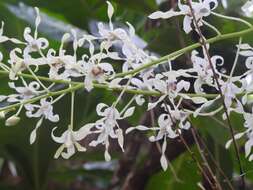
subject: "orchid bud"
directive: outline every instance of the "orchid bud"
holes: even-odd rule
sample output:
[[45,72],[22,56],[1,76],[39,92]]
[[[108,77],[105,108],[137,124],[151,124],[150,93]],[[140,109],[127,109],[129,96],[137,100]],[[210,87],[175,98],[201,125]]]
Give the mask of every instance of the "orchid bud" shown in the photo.
[[10,117],[6,120],[5,125],[8,126],[14,126],[18,124],[20,120],[20,117],[19,117],[15,115],[14,115]]

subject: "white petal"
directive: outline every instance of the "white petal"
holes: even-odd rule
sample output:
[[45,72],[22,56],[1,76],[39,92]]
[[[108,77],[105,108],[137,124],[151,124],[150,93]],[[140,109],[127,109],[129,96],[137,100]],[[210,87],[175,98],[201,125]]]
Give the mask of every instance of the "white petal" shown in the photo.
[[37,129],[41,126],[43,121],[43,116],[37,123],[35,129],[31,132],[30,137],[30,144],[33,144],[35,142],[37,134],[35,133],[37,133]]
[[108,105],[107,105],[103,103],[99,103],[96,108],[96,111],[99,116],[105,116],[105,110],[102,109],[108,108]]
[[134,37],[135,35],[135,29],[132,24],[131,25],[128,21],[127,24],[129,27],[129,33],[131,37]]
[[107,63],[100,63],[99,66],[106,72],[113,72],[114,74],[114,70],[111,64]]
[[187,16],[185,16],[183,22],[183,29],[187,34],[191,32],[192,30],[192,26],[191,28],[192,21],[191,17]]
[[183,125],[182,123],[182,128],[186,130],[188,130],[191,126],[190,122],[188,121]]
[[163,102],[163,99],[167,96],[165,95],[162,96],[158,99],[159,100],[153,103],[149,103],[148,106],[148,110],[147,108],[148,111],[152,109],[157,106],[157,104],[161,102],[162,100]]
[[24,38],[28,43],[32,43],[34,39],[33,38],[30,34],[31,32],[31,28],[27,27],[24,29],[24,35],[23,33],[24,37]]
[[248,140],[245,144],[245,157],[248,157],[250,155],[251,149],[251,148],[253,144],[252,140]]
[[243,51],[240,51],[240,55],[250,57],[248,56],[253,56],[253,51],[247,50]]
[[9,38],[5,36],[0,36],[0,43],[1,43],[5,42],[9,40]]
[[65,153],[66,152],[62,152],[62,154],[61,154],[64,159],[69,159],[73,154],[74,156],[75,150],[75,148],[73,144],[72,146],[71,146],[67,148],[67,152]]
[[58,122],[59,120],[59,115],[55,114],[57,115],[50,114],[48,118],[51,122]]
[[78,131],[74,132],[73,133],[74,139],[77,141],[79,141],[83,139],[88,135],[92,133],[91,131],[91,127],[92,129],[95,125],[94,123],[90,123],[88,124],[87,124],[80,128]]
[[135,100],[137,104],[137,105],[142,106],[145,102],[145,97],[144,99],[143,95],[140,95],[136,96]]
[[143,88],[144,86],[144,82],[137,78],[132,78],[131,81],[131,83],[139,88]]
[[36,128],[31,132],[30,137],[30,144],[33,144],[35,142],[36,138],[37,134],[36,136],[37,128]]
[[54,156],[55,159],[57,159],[61,154],[65,147],[64,144],[60,146],[57,150]]
[[86,150],[86,148],[80,145],[80,144],[76,142],[74,143],[76,147],[79,152],[85,152]]
[[132,108],[128,108],[125,112],[123,118],[125,118],[129,117],[133,115],[135,110],[135,107],[130,107]]
[[1,102],[8,98],[8,96],[0,95],[0,102]]
[[215,99],[208,101],[202,105],[197,109],[195,111],[193,114],[194,117],[196,118],[198,115],[203,109],[208,107],[214,103],[220,96],[217,96]]
[[107,161],[107,162],[111,160],[111,157],[108,151],[106,150],[104,153],[105,160]]
[[93,89],[93,85],[92,80],[89,76],[86,76],[84,81],[84,85],[85,89],[89,92]]
[[246,93],[242,98],[242,104],[245,105],[247,103],[248,99],[248,95]]
[[65,131],[62,135],[61,137],[56,137],[54,134],[54,132],[57,127],[53,128],[53,130],[51,132],[51,136],[54,141],[58,143],[65,143],[66,136],[68,131]]
[[39,24],[40,24],[41,20],[39,12],[39,9],[36,7],[35,6],[36,14],[37,14],[35,24],[37,28]]
[[111,20],[112,17],[114,12],[114,9],[112,5],[108,0],[107,2],[108,6],[107,13],[110,20]]
[[252,49],[252,48],[249,44],[245,43],[243,44],[237,45],[237,48],[244,50]]
[[195,104],[199,104],[206,103],[208,100],[206,98],[202,97],[192,97],[191,99]]
[[171,17],[180,15],[182,14],[181,12],[177,12],[172,10],[170,10],[166,12],[158,11],[157,11],[148,16],[150,19],[161,19],[159,18],[166,19],[171,18]]
[[123,148],[124,142],[124,138],[122,129],[117,129],[116,132],[116,134],[118,138],[118,142],[123,152],[124,152],[124,146]]
[[252,161],[253,160],[253,156],[252,154],[249,158],[249,161]]
[[127,134],[134,130],[138,130],[143,131],[149,130],[151,129],[147,127],[142,125],[139,125],[135,127],[131,127],[126,130],[126,134]]
[[[246,133],[244,132],[240,133],[239,133],[234,136],[235,140],[239,139]],[[226,143],[225,148],[228,149],[229,148],[233,141],[233,139],[231,139]]]
[[164,171],[166,171],[168,167],[168,163],[166,158],[165,155],[162,155],[160,159],[160,162],[162,167]]

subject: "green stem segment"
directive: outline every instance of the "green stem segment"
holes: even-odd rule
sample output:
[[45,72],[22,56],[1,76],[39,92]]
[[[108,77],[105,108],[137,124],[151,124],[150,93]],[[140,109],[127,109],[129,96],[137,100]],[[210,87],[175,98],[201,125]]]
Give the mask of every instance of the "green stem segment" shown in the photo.
[[[40,99],[57,96],[61,96],[60,95],[69,93],[74,92],[77,90],[82,89],[84,88],[84,84],[75,82],[76,84],[69,88],[53,92],[52,92],[38,96],[31,99],[25,100],[19,103],[14,104],[4,107],[0,108],[0,112],[10,110],[12,110],[17,107],[27,104],[33,103],[39,101]],[[163,95],[162,93],[155,91],[140,90],[130,89],[126,89],[125,92],[131,94],[139,95],[152,96],[159,96]],[[96,88],[103,89],[111,91],[116,91],[121,92],[124,88],[125,87],[117,88],[109,88],[107,85],[103,84],[94,84],[95,89]],[[184,93],[184,95],[186,95],[190,97],[200,97],[198,96],[209,98],[207,99],[214,98],[218,95],[216,94],[198,94],[188,93]]]
[[[138,68],[135,69],[127,72],[121,73],[116,74],[116,77],[123,77],[127,75],[134,75],[139,72],[150,67],[161,63],[170,60],[172,60],[177,57],[183,54],[195,49],[199,47],[201,47],[201,43],[196,43],[179,50],[160,58],[161,59],[159,59],[143,65]],[[213,43],[224,40],[234,38],[243,36],[249,33],[253,32],[253,27],[250,27],[250,28],[243,30],[239,32],[235,32],[221,35],[214,37],[207,40],[206,39],[206,43],[210,44]]]
[[4,111],[11,110],[16,107],[17,107],[27,104],[33,103],[39,101],[41,99],[50,97],[57,96],[68,93],[73,92],[79,89],[83,88],[83,84],[79,84],[74,86],[73,87],[58,91],[54,92],[52,92],[42,95],[36,97],[31,99],[25,100],[21,102],[0,108],[0,112]]

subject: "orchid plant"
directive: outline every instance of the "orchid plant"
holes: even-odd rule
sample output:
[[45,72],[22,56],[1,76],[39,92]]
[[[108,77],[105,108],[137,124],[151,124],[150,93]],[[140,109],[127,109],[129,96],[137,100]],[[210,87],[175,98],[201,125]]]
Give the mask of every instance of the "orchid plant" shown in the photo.
[[[134,26],[127,22],[127,28],[116,28],[113,23],[114,8],[111,3],[107,2],[108,25],[98,23],[98,35],[86,34],[78,38],[75,30],[63,35],[60,46],[58,50],[52,49],[47,38],[39,37],[38,30],[41,21],[39,9],[35,8],[37,15],[35,23],[35,31],[28,27],[24,31],[24,40],[9,37],[4,34],[4,22],[0,30],[0,43],[12,42],[16,47],[11,50],[8,58],[8,64],[2,61],[4,56],[0,51],[0,74],[9,76],[9,87],[13,90],[13,94],[0,94],[0,102],[4,102],[6,106],[0,107],[0,118],[5,120],[5,126],[17,125],[21,119],[19,115],[24,110],[27,118],[37,118],[37,123],[30,135],[30,143],[33,144],[36,140],[37,129],[42,126],[45,119],[56,124],[62,118],[54,110],[54,104],[68,94],[72,97],[70,106],[71,120],[60,137],[55,136],[55,127],[51,134],[53,140],[61,145],[55,154],[55,158],[61,156],[66,159],[70,158],[77,151],[83,152],[87,149],[81,144],[82,140],[92,134],[97,135],[97,139],[91,141],[88,145],[92,147],[102,144],[105,148],[104,156],[106,161],[112,160],[109,150],[111,139],[116,139],[120,148],[124,152],[124,136],[133,131],[151,131],[148,136],[149,142],[157,142],[162,140],[161,156],[160,163],[165,171],[168,167],[168,162],[165,154],[167,143],[170,139],[181,138],[183,131],[191,129],[191,117],[206,116],[208,117],[220,113],[227,122],[232,136],[224,146],[228,149],[232,143],[238,154],[237,139],[245,137],[245,156],[253,161],[253,134],[252,126],[253,120],[253,109],[249,111],[244,107],[249,103],[249,97],[253,92],[252,82],[253,66],[253,47],[242,41],[243,35],[253,32],[253,26],[248,22],[244,20],[219,14],[215,10],[219,5],[218,0],[211,0],[185,1],[179,0],[177,9],[172,9],[166,12],[158,11],[149,15],[149,19],[169,19],[173,17],[183,17],[183,31],[187,34],[195,31],[200,39],[199,43],[194,44],[172,53],[163,57],[156,56],[151,52],[138,46],[133,39],[135,32]],[[75,92],[81,89],[91,92],[94,88],[121,92],[111,105],[98,102],[95,110],[100,119],[91,123],[87,123],[79,129],[74,130],[74,108]],[[211,44],[230,38],[239,38],[239,42],[234,46],[238,49],[230,73],[225,73],[218,69],[225,61],[221,55],[211,55],[209,51]],[[125,130],[120,126],[119,121],[133,116],[137,106],[145,106],[148,111],[155,109],[162,109],[161,113],[153,126],[145,126],[137,123],[133,126]],[[242,23],[247,29],[227,34],[223,34],[214,26],[207,22],[206,17],[213,16]],[[191,66],[185,69],[173,69],[173,60],[190,51]],[[240,113],[245,121],[240,133],[235,131],[229,118],[232,112]],[[248,70],[241,75],[235,77],[234,72],[239,56],[246,57],[245,65]],[[217,35],[208,40],[202,32],[203,27],[209,27]],[[73,41],[73,54],[66,54],[64,45],[70,37]],[[119,109],[119,103],[123,98],[123,94],[132,94],[132,99],[125,103],[124,109]],[[87,53],[77,57],[77,51],[85,45],[89,48]],[[38,76],[38,73],[43,66],[48,68],[48,76]],[[195,106],[190,109],[184,105],[185,100]],[[55,90],[55,84],[66,84],[59,90]],[[159,70],[158,65],[167,65],[169,69]],[[213,89],[211,94],[204,90],[207,86]],[[218,102],[219,108],[209,109]],[[112,62],[119,62],[120,66],[116,65]],[[247,9],[248,2],[242,9]]]

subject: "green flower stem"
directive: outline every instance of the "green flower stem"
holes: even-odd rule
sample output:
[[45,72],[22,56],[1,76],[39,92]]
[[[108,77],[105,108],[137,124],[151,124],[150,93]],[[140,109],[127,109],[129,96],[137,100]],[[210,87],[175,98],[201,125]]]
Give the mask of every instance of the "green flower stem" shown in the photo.
[[[63,94],[69,93],[73,91],[75,91],[79,89],[84,88],[84,83],[82,82],[77,82],[61,80],[54,80],[46,77],[38,76],[37,77],[37,78],[43,81],[51,82],[55,83],[66,84],[70,84],[74,86],[72,87],[67,89],[54,92],[49,92],[51,93],[40,96],[36,97],[36,99],[35,101],[39,100],[42,98],[53,96],[57,96]],[[126,92],[130,94],[142,95],[147,96],[159,96],[163,95],[163,94],[157,91],[143,90],[130,89],[126,89]],[[101,84],[95,83],[93,84],[94,88],[103,89],[111,91],[117,91],[121,92],[124,88],[125,87],[115,88],[111,88],[106,84]],[[199,94],[187,93],[183,93],[191,97],[199,97],[214,98],[219,94]],[[28,74],[25,74],[21,73],[23,74],[17,74],[22,77],[34,80],[34,78],[32,75]],[[8,75],[8,72],[6,71],[0,70],[0,74],[7,75]],[[1,109],[0,107],[0,111],[4,111]],[[75,90],[70,90],[73,89]],[[32,102],[27,102],[30,103]]]
[[[43,98],[58,96],[76,91],[84,88],[84,83],[82,82],[75,82],[60,80],[53,80],[46,77],[37,76],[40,80],[44,80],[50,82],[65,84],[71,84],[74,86],[62,90],[50,92],[21,102],[0,108],[0,112],[5,111],[11,111],[15,110],[15,108],[23,105],[36,102]],[[149,96],[160,96],[164,95],[164,94],[157,91],[133,89],[126,89],[125,92],[131,94]],[[220,94],[205,94],[185,93],[181,93],[177,94],[180,96],[182,95],[186,95],[190,97],[204,97],[208,99],[212,99],[217,97]],[[107,85],[106,84],[102,84],[94,83],[93,86],[98,89],[102,89],[110,91],[114,91],[121,92],[124,88],[125,87],[115,88],[111,88]],[[32,75],[26,74],[18,74],[26,78],[34,79]],[[8,72],[0,70],[0,74],[8,74]],[[242,96],[246,93],[240,93],[242,94],[238,94],[238,97]],[[247,94],[250,95],[252,94]]]
[[[42,81],[54,83],[69,84],[79,84],[79,82],[68,81],[62,80],[57,80],[51,79],[47,77],[39,76],[37,76],[38,79]],[[18,73],[17,75],[25,78],[35,80],[35,77],[29,74],[22,73]],[[8,71],[0,70],[0,76],[1,74],[4,75],[9,75],[9,72]]]
[[83,88],[83,84],[79,84],[74,86],[73,87],[58,91],[47,93],[43,95],[37,96],[37,97],[22,101],[22,102],[14,104],[0,108],[0,112],[4,111],[13,110],[13,108],[14,108],[27,104],[36,102],[40,100],[41,99],[50,97],[57,96],[68,93],[73,92],[79,89]]
[[[63,94],[65,94],[77,91],[77,90],[82,89],[84,88],[84,84],[80,82],[73,82],[76,84],[71,87],[66,89],[65,89],[53,92],[51,92],[32,98],[28,100],[25,100],[19,103],[14,104],[0,108],[0,112],[5,111],[13,110],[17,107],[27,104],[33,103],[38,101],[41,99],[50,97],[59,96]],[[163,95],[162,93],[155,91],[142,90],[130,89],[125,89],[125,92],[131,94],[149,96],[159,96]],[[124,88],[125,87],[117,88],[109,88],[108,85],[104,84],[94,84],[94,87],[99,89],[103,89],[111,91],[115,91],[122,92],[122,91]],[[198,94],[188,93],[184,93],[184,95],[186,95],[190,97],[205,97],[209,99],[215,98],[218,95],[216,94]],[[63,81],[57,81],[62,83]],[[1,71],[0,71],[1,74],[3,72]],[[68,82],[69,81],[64,81],[64,82]],[[37,77],[40,78],[41,80],[41,77]],[[179,96],[181,95],[180,93]]]
[[[170,60],[172,60],[177,57],[185,53],[195,49],[201,46],[201,44],[200,43],[196,43],[179,50],[160,58],[149,63],[143,65],[138,68],[135,69],[127,72],[115,74],[117,75],[114,77],[123,77],[127,75],[134,75],[139,72],[150,67],[161,63]],[[219,35],[209,39],[205,42],[209,44],[224,40],[234,38],[243,36],[251,32],[253,32],[253,27],[250,27],[250,28],[237,32],[230,33],[226,34]]]

